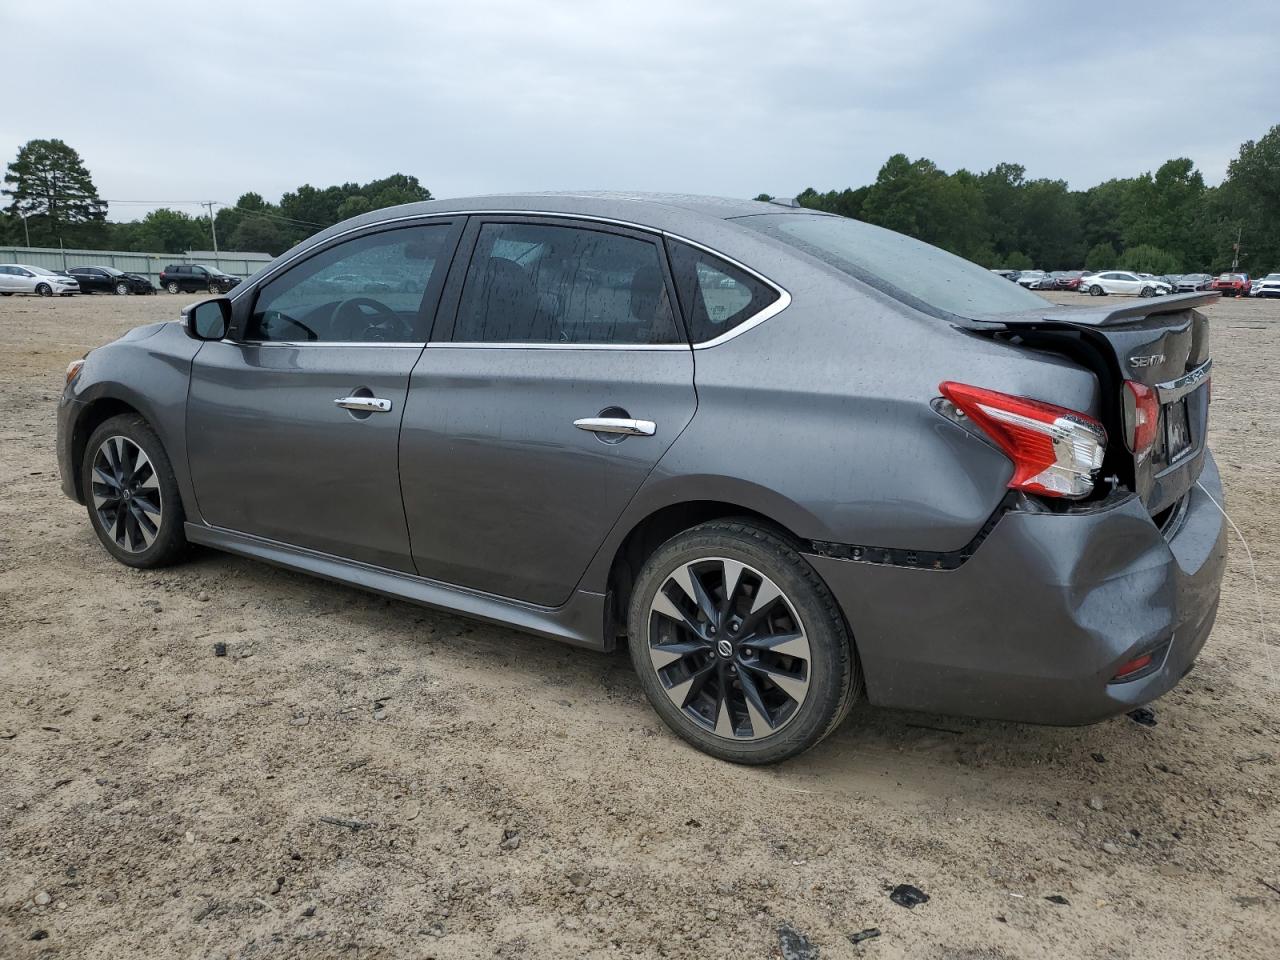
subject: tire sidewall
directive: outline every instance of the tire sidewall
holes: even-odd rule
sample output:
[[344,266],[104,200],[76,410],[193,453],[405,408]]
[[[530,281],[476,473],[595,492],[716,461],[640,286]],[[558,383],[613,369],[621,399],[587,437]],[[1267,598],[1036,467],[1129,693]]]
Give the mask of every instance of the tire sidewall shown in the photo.
[[[740,523],[712,522],[679,534],[653,553],[637,578],[628,610],[628,644],[632,662],[647,697],[665,723],[678,735],[707,754],[735,763],[762,764],[777,762],[798,754],[820,742],[842,720],[852,700],[857,674],[853,646],[833,597],[811,566],[784,540],[755,526]],[[649,611],[655,593],[675,569],[690,561],[721,556],[745,563],[769,577],[781,589],[802,623],[810,644],[810,683],[808,693],[797,713],[778,731],[757,741],[729,741],[703,729],[687,717],[671,702],[649,658]]]
[[[185,514],[172,466],[157,435],[140,416],[125,414],[108,419],[94,430],[86,444],[81,470],[81,482],[91,525],[103,546],[117,561],[129,566],[143,568],[163,566],[178,560],[186,545],[184,530]],[[113,436],[125,437],[140,447],[150,460],[159,478],[162,501],[161,521],[154,541],[147,549],[134,553],[122,549],[102,526],[93,505],[92,490],[93,461],[102,443]]]

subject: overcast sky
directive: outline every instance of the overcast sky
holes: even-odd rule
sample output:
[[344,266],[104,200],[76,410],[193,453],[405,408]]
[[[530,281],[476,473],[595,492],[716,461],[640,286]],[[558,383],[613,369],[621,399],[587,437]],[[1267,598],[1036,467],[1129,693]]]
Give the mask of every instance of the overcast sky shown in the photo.
[[1219,12],[1216,4],[1172,2],[1002,2],[663,0],[611,4],[554,0],[434,2],[201,2],[0,0],[6,106],[0,109],[0,161],[8,162],[29,138],[60,137],[79,150],[105,199],[147,201],[146,205],[112,204],[112,218],[131,218],[172,201],[231,201],[251,189],[273,200],[296,185],[364,181],[396,172],[416,175],[438,197],[545,189],[663,190],[744,196],[869,183],[890,153],[929,157],[945,169],[983,170],[1003,160],[1023,163],[1030,177],[1065,178],[1075,189],[1156,168],[1166,158],[1189,155],[1213,184],[1240,146],[1280,121],[1280,56],[1275,52],[1275,0],[1242,0]]

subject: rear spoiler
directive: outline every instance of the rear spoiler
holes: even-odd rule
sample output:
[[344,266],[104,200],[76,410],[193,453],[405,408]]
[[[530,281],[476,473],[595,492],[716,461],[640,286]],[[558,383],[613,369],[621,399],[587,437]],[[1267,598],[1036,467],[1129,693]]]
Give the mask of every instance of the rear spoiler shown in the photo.
[[1123,325],[1133,321],[1160,315],[1183,312],[1212,303],[1220,299],[1221,295],[1218,291],[1200,291],[1154,298],[1145,298],[1119,306],[1065,306],[1046,303],[1046,309],[1020,313],[979,315],[966,319],[983,328],[990,324],[1010,326],[1037,325],[1043,323],[1063,323],[1091,327],[1106,327]]

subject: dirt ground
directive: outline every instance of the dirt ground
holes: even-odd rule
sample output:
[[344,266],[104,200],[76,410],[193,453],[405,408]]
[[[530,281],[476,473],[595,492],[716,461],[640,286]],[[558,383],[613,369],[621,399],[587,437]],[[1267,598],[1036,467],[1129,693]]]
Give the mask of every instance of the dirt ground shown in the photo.
[[[54,410],[67,361],[139,323],[174,316],[185,298],[0,299],[0,758],[0,958],[324,957],[395,958],[751,957],[1074,958],[1280,957],[1280,647],[1264,645],[1246,552],[1234,542],[1218,625],[1194,673],[1155,706],[1155,728],[1122,717],[1083,729],[1042,728],[859,708],[835,735],[801,759],[773,769],[734,768],[693,751],[664,730],[643,699],[625,656],[587,653],[208,551],[165,572],[137,572],[113,562],[96,542],[81,508],[60,495],[54,455]],[[1211,308],[1215,360],[1212,437],[1233,515],[1253,547],[1267,621],[1279,625],[1280,302],[1226,301]],[[886,895],[899,882],[919,886],[931,899],[908,911]],[[813,945],[783,951],[778,931],[785,924]],[[882,934],[855,946],[847,936],[875,926]]]

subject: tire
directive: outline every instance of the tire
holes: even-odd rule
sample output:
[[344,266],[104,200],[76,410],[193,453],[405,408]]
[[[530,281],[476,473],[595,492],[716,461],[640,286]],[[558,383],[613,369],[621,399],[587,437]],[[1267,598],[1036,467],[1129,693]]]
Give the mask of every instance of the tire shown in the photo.
[[41,283],[36,288],[36,293],[42,297],[48,297],[52,296],[52,290],[49,284]]
[[1144,286],[1140,292],[1140,296],[1144,298],[1149,298],[1155,296],[1155,291],[1153,287],[1149,286]]
[[128,295],[131,291],[129,285],[125,282],[120,282],[115,285],[114,290],[115,294],[121,296]]
[[[81,466],[81,481],[91,525],[105,549],[119,562],[132,567],[148,569],[172,564],[182,559],[188,550],[184,530],[185,515],[173,469],[158,437],[146,421],[136,414],[122,414],[104,421],[90,435]],[[138,456],[139,451],[153,469],[148,472]],[[113,496],[122,490],[128,490],[123,497]],[[121,522],[120,510],[127,511]]]
[[171,281],[166,284],[167,291],[171,294],[176,294],[180,292],[179,284],[175,281]]
[[207,288],[207,292],[212,295],[217,295],[220,291],[218,286],[214,283],[210,283]]
[[10,291],[8,292],[0,292],[0,296],[4,296],[6,297],[11,296],[14,294]]
[[1103,290],[1099,285],[1095,284],[1089,287],[1088,292],[1091,296],[1101,296],[1105,295]]
[[[634,586],[628,616],[628,642],[633,666],[654,709],[673,732],[703,752],[730,762],[753,765],[775,763],[800,754],[830,734],[846,716],[860,687],[860,674],[853,645],[840,610],[825,583],[789,542],[771,531],[744,520],[716,520],[685,530],[659,547],[644,564]],[[687,613],[699,608],[682,579],[698,594],[698,586],[719,627],[706,613]],[[732,577],[736,570],[735,605],[725,610],[724,583]],[[764,597],[771,598],[753,614],[752,607]],[[672,697],[687,696],[682,706]]]

